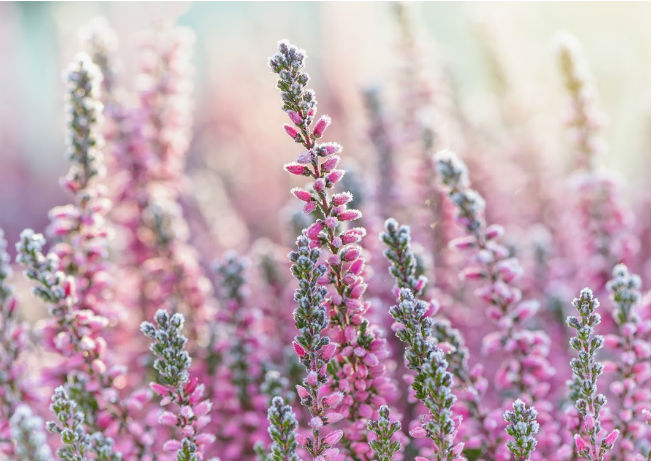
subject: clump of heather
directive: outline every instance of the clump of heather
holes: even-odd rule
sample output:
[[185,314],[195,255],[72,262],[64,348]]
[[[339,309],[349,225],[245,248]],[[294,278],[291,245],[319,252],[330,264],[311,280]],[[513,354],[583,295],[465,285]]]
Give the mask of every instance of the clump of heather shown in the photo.
[[[504,102],[494,111],[502,120],[482,120],[483,107],[466,114],[464,94],[453,94],[454,81],[437,76],[443,65],[428,66],[407,6],[396,4],[395,17],[399,31],[397,91],[350,91],[359,101],[333,91],[326,100],[335,117],[322,116],[306,70],[306,52],[282,40],[270,61],[287,119],[283,129],[296,145],[296,161],[284,165],[294,199],[283,213],[272,212],[288,193],[273,171],[260,171],[260,153],[273,161],[275,145],[250,109],[241,121],[235,112],[262,106],[258,91],[231,92],[218,99],[216,123],[192,127],[192,33],[159,23],[132,48],[139,70],[125,73],[117,40],[130,45],[102,19],[95,19],[81,34],[83,50],[66,72],[67,172],[61,182],[68,204],[50,209],[48,226],[40,232],[25,228],[17,240],[15,260],[27,279],[15,280],[4,234],[0,229],[0,458],[10,461],[234,461],[254,459],[265,461],[651,461],[651,292],[641,292],[651,262],[644,236],[649,224],[636,224],[621,185],[598,166],[604,147],[594,85],[575,38],[561,38],[559,58],[570,107],[568,126],[573,143],[561,163],[548,155],[542,165],[535,153],[556,151],[545,131],[503,83],[517,85],[499,48],[491,49]],[[328,88],[339,88],[356,64],[326,67]],[[208,142],[227,133],[222,152],[238,151],[238,157],[207,155]],[[338,138],[359,151],[344,157],[342,146],[326,138],[336,128]],[[611,296],[603,320],[596,309],[607,290]],[[576,312],[567,317],[569,294],[586,285],[572,305]],[[471,168],[446,149],[451,144]],[[576,164],[567,177],[563,163]]]
[[349,228],[347,224],[360,218],[362,212],[346,207],[352,199],[350,192],[333,192],[346,171],[337,168],[342,147],[338,144],[318,142],[332,121],[326,114],[316,119],[317,102],[314,92],[306,87],[310,77],[304,70],[305,52],[282,40],[278,53],[270,59],[271,70],[279,76],[278,87],[281,91],[283,107],[291,122],[283,127],[286,133],[305,149],[298,157],[296,162],[285,165],[285,169],[291,174],[308,177],[312,180],[311,189],[295,188],[291,190],[295,197],[304,202],[304,212],[313,216],[314,222],[303,232],[309,240],[309,248],[320,248],[326,267],[322,280],[329,290],[325,303],[330,319],[328,336],[339,345],[334,361],[328,369],[331,381],[328,386],[332,392],[340,391],[343,396],[336,409],[344,418],[345,435],[342,443],[348,456],[360,459],[369,459],[372,455],[368,442],[367,420],[373,417],[381,405],[393,400],[395,392],[381,360],[389,355],[385,340],[379,336],[366,318],[370,304],[362,299],[367,286],[364,277],[364,260],[359,243],[367,232],[362,226]]
[[598,393],[597,384],[598,377],[603,373],[604,367],[597,359],[596,354],[604,345],[604,337],[595,334],[595,328],[601,321],[601,316],[595,311],[599,306],[599,302],[594,296],[591,290],[586,288],[581,291],[579,298],[575,298],[572,304],[578,312],[579,317],[571,316],[567,317],[567,324],[576,331],[576,336],[570,340],[570,346],[578,353],[578,357],[572,359],[570,363],[573,375],[572,389],[576,408],[580,418],[578,430],[574,435],[576,453],[581,457],[590,461],[603,461],[608,453],[612,449],[619,434],[619,429],[612,430],[607,436],[602,437],[601,412],[607,401],[606,397],[602,394]]

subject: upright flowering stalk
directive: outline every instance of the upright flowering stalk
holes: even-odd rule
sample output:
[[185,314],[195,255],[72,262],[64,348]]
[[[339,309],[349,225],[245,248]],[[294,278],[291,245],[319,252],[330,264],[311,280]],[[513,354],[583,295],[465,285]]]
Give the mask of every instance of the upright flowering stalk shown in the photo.
[[651,346],[649,339],[650,322],[642,320],[638,314],[641,282],[638,276],[630,273],[625,265],[617,265],[613,270],[613,278],[606,284],[616,308],[612,313],[617,330],[617,334],[605,336],[605,345],[616,352],[618,360],[608,367],[614,368],[615,380],[609,387],[618,399],[619,409],[614,415],[623,438],[618,445],[617,455],[622,459],[633,459],[636,452],[636,442],[643,440],[648,431],[643,421],[642,412],[651,401]]
[[189,370],[192,360],[185,349],[187,340],[181,333],[184,321],[183,314],[177,313],[170,316],[166,311],[160,310],[155,315],[155,324],[143,322],[141,326],[142,333],[153,340],[150,349],[155,357],[154,368],[158,373],[157,380],[151,384],[152,390],[162,397],[161,406],[174,405],[174,411],[161,411],[158,421],[163,426],[176,427],[182,435],[181,441],[172,437],[162,445],[164,451],[176,452],[176,461],[202,461],[205,447],[215,441],[212,434],[199,432],[210,422],[209,414],[212,403],[208,400],[201,400],[204,392],[204,385],[198,383],[198,378],[190,379]]
[[513,411],[505,411],[504,418],[507,423],[506,432],[514,439],[507,442],[507,446],[511,452],[515,461],[529,461],[536,447],[537,441],[535,437],[539,430],[539,425],[536,420],[537,412],[533,407],[528,407],[525,403],[518,399],[513,403]]
[[19,359],[26,345],[26,334],[25,327],[16,319],[17,309],[17,301],[7,280],[11,273],[9,256],[6,250],[7,243],[0,228],[0,452],[4,453],[9,456],[19,454],[11,442],[12,437],[10,419],[20,404],[37,400],[28,387],[32,384],[25,377],[25,364]]
[[214,265],[222,307],[218,315],[218,323],[213,327],[214,337],[211,346],[211,352],[220,362],[213,373],[209,368],[208,373],[215,375],[209,380],[209,389],[214,402],[213,419],[223,421],[217,432],[218,439],[217,446],[220,456],[224,459],[239,459],[252,455],[255,443],[266,439],[265,411],[269,403],[268,397],[262,392],[265,376],[265,364],[269,358],[266,336],[261,327],[261,320],[259,310],[251,306],[252,300],[247,299],[247,290],[244,258],[230,252],[223,260]]
[[366,420],[374,415],[381,405],[392,399],[395,393],[381,360],[388,355],[385,340],[376,336],[365,317],[370,305],[361,298],[367,287],[363,277],[364,261],[358,243],[366,233],[364,228],[347,228],[346,224],[360,218],[362,213],[345,205],[353,199],[349,192],[331,194],[332,190],[344,175],[344,171],[337,168],[341,146],[335,143],[318,143],[330,123],[330,118],[324,115],[315,122],[317,102],[313,91],[307,88],[309,77],[304,71],[305,53],[284,41],[279,43],[279,51],[270,61],[271,69],[279,75],[278,86],[282,93],[283,107],[292,123],[284,126],[287,134],[305,149],[297,158],[297,162],[285,165],[285,169],[292,174],[309,177],[313,180],[311,190],[296,188],[291,193],[305,203],[304,212],[316,214],[316,220],[305,232],[311,247],[323,249],[327,270],[322,279],[331,289],[325,302],[330,318],[329,337],[340,344],[339,354],[329,368],[332,379],[332,391],[340,390],[345,395],[337,410],[347,421],[345,446],[351,457],[362,460],[372,456],[372,450],[368,447]]
[[397,180],[396,176],[394,154],[394,145],[395,141],[392,136],[389,124],[381,103],[379,91],[377,88],[369,88],[364,91],[364,100],[370,118],[369,137],[377,153],[377,178],[376,199],[380,216],[385,219],[394,211],[392,207],[394,203],[396,194],[394,186]]
[[579,43],[577,39],[568,33],[564,33],[558,37],[558,59],[564,84],[571,99],[570,111],[567,123],[571,130],[578,152],[577,162],[579,167],[587,169],[594,169],[596,165],[596,157],[604,147],[598,131],[601,126],[601,116],[596,112],[595,101],[596,97],[594,85],[591,81],[589,70]]
[[336,344],[332,343],[327,335],[328,317],[324,304],[327,294],[327,289],[319,283],[327,270],[327,266],[318,263],[320,255],[319,248],[310,248],[308,237],[299,236],[297,240],[297,249],[290,253],[291,270],[298,283],[294,296],[297,306],[294,312],[295,326],[299,333],[295,338],[293,345],[295,351],[306,372],[306,376],[296,388],[301,404],[309,411],[311,435],[299,435],[299,442],[314,459],[338,460],[339,450],[334,447],[343,434],[340,430],[325,434],[325,426],[339,421],[343,418],[342,414],[332,410],[338,406],[344,397],[339,391],[332,392],[327,384],[329,380],[327,368],[336,351]]
[[609,173],[597,170],[597,156],[606,148],[600,137],[601,116],[597,112],[595,101],[596,93],[580,44],[576,38],[568,33],[558,37],[558,53],[561,71],[571,102],[568,124],[574,139],[579,170],[574,174],[572,184],[574,188],[576,216],[579,226],[584,231],[582,253],[574,256],[588,261],[578,266],[581,272],[600,290],[608,280],[613,265],[628,261],[638,244],[630,231],[631,210],[626,206],[622,196],[621,185]]
[[36,461],[52,461],[52,453],[43,430],[43,419],[33,414],[32,410],[27,405],[19,405],[15,410],[10,420],[11,428],[11,437],[14,447],[14,459],[17,461],[25,460]]
[[52,399],[51,409],[57,420],[46,423],[48,430],[59,435],[63,446],[57,450],[57,457],[62,461],[83,461],[92,459],[98,461],[122,461],[122,456],[113,452],[113,440],[104,436],[101,432],[95,432],[89,436],[84,424],[84,412],[78,409],[78,403],[71,397],[62,385],[55,389]]
[[[470,263],[462,272],[463,278],[480,282],[480,286],[475,292],[476,296],[488,304],[487,314],[497,329],[484,337],[482,347],[484,354],[495,357],[498,351],[500,364],[495,375],[497,388],[501,390],[502,400],[509,394],[519,397],[529,405],[535,405],[539,413],[539,422],[543,429],[549,428],[539,440],[541,454],[545,456],[555,453],[558,448],[560,428],[550,413],[551,407],[546,399],[550,388],[550,380],[556,373],[548,360],[550,344],[549,336],[542,330],[526,330],[523,323],[533,317],[538,309],[538,303],[532,300],[521,301],[521,292],[517,282],[522,270],[518,260],[510,255],[505,245],[499,241],[504,229],[497,225],[487,225],[484,213],[485,203],[481,196],[470,187],[466,166],[452,152],[444,151],[436,155],[437,173],[451,200],[457,207],[456,221],[467,234],[450,242],[450,247],[470,252]],[[500,428],[503,424],[500,412],[491,412],[491,427]],[[506,447],[498,444],[501,451]],[[502,435],[496,432],[498,438]]]
[[48,304],[51,317],[46,325],[44,333],[46,345],[65,358],[62,364],[47,373],[49,384],[57,385],[67,381],[67,390],[84,415],[83,422],[89,433],[110,431],[112,436],[127,432],[129,412],[120,397],[116,383],[124,378],[124,370],[110,365],[104,333],[110,322],[118,320],[110,301],[106,214],[110,204],[103,184],[102,137],[100,133],[102,110],[99,93],[102,76],[87,56],[82,54],[71,65],[68,74],[68,143],[69,171],[62,181],[63,186],[73,195],[73,203],[53,208],[50,212],[50,232],[55,242],[48,254],[44,254],[45,238],[28,229],[23,232],[17,245],[18,261],[26,267],[25,275],[36,282],[35,293]]
[[297,445],[295,432],[297,425],[296,418],[290,405],[285,405],[281,397],[277,396],[273,398],[272,403],[268,411],[269,429],[270,436],[273,442],[270,450],[270,454],[264,459],[268,461],[301,461],[296,453]]
[[486,353],[493,353],[500,349],[509,353],[497,373],[498,382],[503,389],[511,389],[531,402],[545,397],[549,387],[547,381],[554,373],[547,359],[549,348],[549,339],[543,331],[529,331],[523,328],[522,323],[536,314],[539,305],[534,301],[521,301],[521,292],[516,283],[522,271],[517,259],[510,256],[507,248],[498,241],[504,230],[498,225],[488,226],[484,216],[485,203],[480,195],[470,187],[466,167],[452,152],[445,151],[438,154],[436,160],[438,174],[442,183],[447,188],[448,195],[457,208],[457,221],[467,235],[451,241],[450,247],[472,251],[472,263],[461,272],[463,277],[470,280],[479,280],[482,284],[475,294],[490,305],[487,312],[490,319],[494,321],[499,330],[485,337],[483,346]]
[[605,396],[597,392],[597,380],[605,368],[597,359],[596,353],[603,347],[604,337],[595,334],[595,328],[601,321],[601,316],[595,311],[600,305],[590,289],[585,288],[572,303],[579,313],[579,318],[568,315],[567,324],[578,332],[570,341],[571,348],[578,352],[578,357],[572,359],[570,363],[574,380],[573,388],[577,397],[575,404],[581,420],[579,432],[574,434],[575,447],[578,455],[589,461],[603,461],[608,453],[612,449],[619,434],[619,430],[614,430],[605,437],[601,438],[602,431],[600,413],[607,401]]
[[[412,436],[418,438],[427,437],[431,439],[434,445],[434,460],[439,461],[459,461],[464,459],[461,454],[464,444],[460,442],[455,444],[455,438],[461,421],[461,417],[453,417],[451,410],[456,398],[452,391],[453,378],[443,353],[435,344],[431,334],[432,326],[432,319],[426,315],[432,306],[428,303],[415,299],[410,289],[402,288],[400,293],[397,306],[391,306],[390,313],[399,325],[395,335],[405,344],[405,358],[409,368],[417,374],[412,385],[416,396],[428,409],[430,413],[421,416],[419,425],[409,431]],[[416,461],[430,461],[426,457],[417,457]]]
[[[486,379],[482,375],[482,367],[478,365],[469,370],[468,359],[469,353],[462,334],[456,329],[452,328],[448,320],[430,318],[431,325],[429,334],[436,340],[439,347],[446,352],[446,359],[449,363],[449,369],[458,381],[459,391],[463,393],[463,404],[467,409],[468,413],[477,424],[477,432],[474,436],[474,443],[478,439],[481,452],[486,454],[494,452],[495,448],[491,442],[491,435],[486,426],[487,411],[481,401],[487,387]],[[411,247],[410,227],[404,225],[400,225],[392,218],[385,221],[385,231],[379,236],[387,247],[384,254],[389,263],[389,271],[395,282],[397,291],[404,289],[409,289],[419,301],[428,302],[425,295],[428,284],[428,280],[424,275],[416,276],[416,257]],[[432,309],[428,309],[427,316],[431,315]]]
[[384,404],[379,411],[379,416],[377,420],[372,420],[368,422],[368,428],[375,434],[376,440],[371,440],[370,445],[375,455],[376,461],[392,461],[393,457],[400,449],[400,442],[395,439],[395,435],[401,430],[401,425],[399,421],[392,421],[389,408]]

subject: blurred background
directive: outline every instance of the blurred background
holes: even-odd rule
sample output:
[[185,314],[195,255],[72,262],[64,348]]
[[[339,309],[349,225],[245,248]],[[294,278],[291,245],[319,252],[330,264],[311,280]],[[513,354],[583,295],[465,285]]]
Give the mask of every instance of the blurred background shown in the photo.
[[[44,3],[0,3],[0,225],[13,243],[24,226],[41,231],[47,223],[47,209],[70,200],[57,184],[65,169],[64,68],[81,47],[77,32],[95,16],[105,16],[118,35],[119,78],[126,89],[133,85],[133,76],[138,68],[138,33],[161,21],[186,26],[195,32],[194,60],[194,136],[188,159],[189,176],[207,187],[188,191],[203,200],[214,201],[223,212],[219,219],[229,231],[218,236],[220,247],[244,247],[261,235],[282,240],[282,210],[287,200],[289,179],[281,167],[298,153],[280,129],[285,119],[267,58],[275,52],[277,41],[283,37],[308,50],[308,70],[319,99],[319,109],[335,119],[329,135],[344,145],[346,158],[355,160],[362,171],[372,171],[373,154],[367,135],[369,124],[362,97],[362,88],[378,86],[387,110],[400,110],[401,34],[393,3],[229,3]],[[554,54],[553,37],[558,30],[569,30],[581,41],[599,93],[598,104],[606,116],[603,135],[608,146],[600,162],[623,176],[631,191],[650,190],[650,57],[651,3],[514,3],[410,3],[415,33],[421,41],[426,71],[445,75],[457,105],[466,118],[490,135],[505,132],[504,105],[516,103],[518,113],[534,124],[537,143],[544,156],[570,156],[571,145],[564,139],[563,122],[568,101]]]

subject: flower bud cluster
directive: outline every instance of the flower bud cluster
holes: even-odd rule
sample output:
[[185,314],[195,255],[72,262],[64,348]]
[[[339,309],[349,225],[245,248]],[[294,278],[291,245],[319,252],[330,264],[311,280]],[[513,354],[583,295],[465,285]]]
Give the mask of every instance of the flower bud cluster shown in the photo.
[[513,404],[513,411],[505,411],[504,418],[507,423],[506,432],[514,439],[506,443],[516,461],[529,461],[537,445],[537,441],[535,437],[539,430],[539,425],[536,420],[537,412],[534,407],[529,407],[522,401],[518,399]]
[[153,340],[150,349],[155,358],[153,367],[157,372],[157,381],[151,383],[152,390],[161,397],[161,406],[175,405],[175,411],[161,411],[158,418],[159,423],[164,426],[176,427],[182,435],[181,440],[170,438],[163,445],[164,451],[175,452],[177,461],[202,461],[205,446],[214,442],[215,436],[206,432],[201,432],[210,422],[209,413],[213,404],[208,400],[202,400],[205,387],[196,378],[190,379],[189,371],[191,359],[186,350],[187,340],[181,332],[184,322],[183,314],[177,313],[171,315],[160,309],[155,315],[155,323],[143,322],[141,326],[142,333]]
[[462,461],[463,442],[454,443],[461,421],[461,417],[454,417],[451,410],[457,398],[452,391],[453,377],[448,370],[448,364],[442,351],[437,347],[431,334],[432,326],[432,319],[426,315],[431,306],[427,303],[416,299],[408,288],[402,288],[400,293],[397,305],[391,307],[390,313],[398,324],[396,335],[405,345],[405,358],[409,368],[417,374],[412,385],[416,396],[428,409],[430,413],[421,416],[419,425],[413,428],[410,433],[413,437],[420,438],[427,437],[432,440],[438,461]]
[[579,298],[575,298],[572,304],[579,313],[579,317],[567,316],[567,325],[576,330],[576,336],[570,339],[570,347],[578,353],[578,357],[574,358],[570,361],[574,381],[573,387],[576,397],[575,405],[581,420],[581,426],[578,433],[574,435],[575,446],[579,455],[589,461],[603,461],[608,453],[612,449],[619,434],[619,430],[614,430],[605,437],[601,438],[602,428],[600,414],[607,401],[605,395],[598,393],[597,384],[598,377],[604,372],[604,365],[597,360],[597,353],[604,345],[604,337],[595,334],[595,328],[601,321],[601,316],[595,311],[599,306],[599,302],[594,296],[590,289],[584,288],[581,292]]

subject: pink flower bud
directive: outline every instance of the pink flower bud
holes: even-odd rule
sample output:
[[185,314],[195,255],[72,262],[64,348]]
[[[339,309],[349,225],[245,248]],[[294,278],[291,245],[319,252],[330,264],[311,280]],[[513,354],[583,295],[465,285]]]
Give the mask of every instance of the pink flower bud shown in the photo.
[[578,452],[581,453],[587,449],[587,445],[585,441],[583,440],[579,434],[575,434],[574,437],[575,442],[576,446]]
[[290,119],[294,124],[299,125],[303,122],[303,121],[299,114],[294,111],[290,110],[286,112],[287,113]]
[[321,167],[323,171],[327,173],[328,172],[332,171],[338,164],[340,160],[339,156],[334,155],[330,157],[322,163]]
[[341,151],[342,149],[341,145],[340,145],[336,143],[325,143],[320,146],[320,148],[325,154],[326,155],[330,155],[335,154]]
[[166,396],[167,395],[169,391],[167,387],[163,385],[153,382],[150,385],[151,389],[158,394],[162,396]]
[[334,355],[336,351],[336,344],[331,342],[324,346],[322,350],[323,350],[322,355],[323,359],[326,361],[330,360]]
[[299,175],[304,175],[310,171],[304,166],[300,164],[296,163],[289,163],[284,166],[285,170],[292,174]]
[[504,234],[504,229],[501,225],[494,224],[487,227],[486,231],[485,236],[487,240],[490,240],[499,237]]
[[298,357],[304,357],[306,353],[305,349],[298,343],[295,341],[294,340],[293,345],[294,349]]
[[213,443],[215,440],[215,436],[212,434],[206,433],[202,433],[196,437],[197,444],[201,446],[203,445],[207,445]]
[[290,125],[286,124],[285,126],[284,124],[284,129],[289,136],[293,139],[297,138],[298,132],[295,128]]
[[316,123],[314,128],[313,133],[316,138],[320,138],[328,127],[330,125],[331,121],[330,117],[326,115],[324,115],[320,117],[320,118]]
[[607,445],[613,445],[617,439],[619,435],[619,430],[616,429],[611,432],[607,436],[604,441]]
[[333,424],[340,421],[345,417],[342,413],[334,412],[329,412],[325,415],[329,424]]
[[344,432],[340,430],[336,430],[328,434],[324,439],[324,443],[328,445],[328,446],[332,446],[338,442],[342,437]]
[[177,451],[182,448],[180,447],[182,446],[180,441],[170,439],[166,441],[163,445],[163,450],[172,452],[173,451]]
[[323,224],[321,221],[317,221],[310,226],[307,231],[307,237],[313,240],[317,239],[319,234],[323,228]]
[[352,199],[352,194],[348,192],[344,192],[342,193],[334,194],[332,198],[332,202],[337,206],[343,205],[351,201]]
[[177,422],[177,416],[170,412],[164,411],[159,415],[158,420],[159,424],[165,425],[168,426],[175,426]]
[[352,221],[361,218],[362,214],[359,210],[353,209],[349,209],[351,210],[346,210],[340,213],[339,214],[339,219],[342,221]]
[[316,372],[312,371],[310,371],[307,376],[306,378],[306,382],[311,386],[316,386],[318,382],[318,377]]
[[333,169],[327,176],[327,179],[333,184],[334,184],[341,180],[345,173],[344,170],[337,169]]
[[427,433],[425,429],[420,426],[415,427],[409,431],[409,434],[414,438],[418,439],[423,438],[427,436]]
[[324,404],[328,407],[333,407],[337,405],[341,402],[343,398],[343,394],[339,392],[335,392],[327,396],[323,399]]
[[290,191],[294,196],[300,200],[307,202],[311,201],[311,194],[308,192],[302,189],[298,188],[294,188]]

